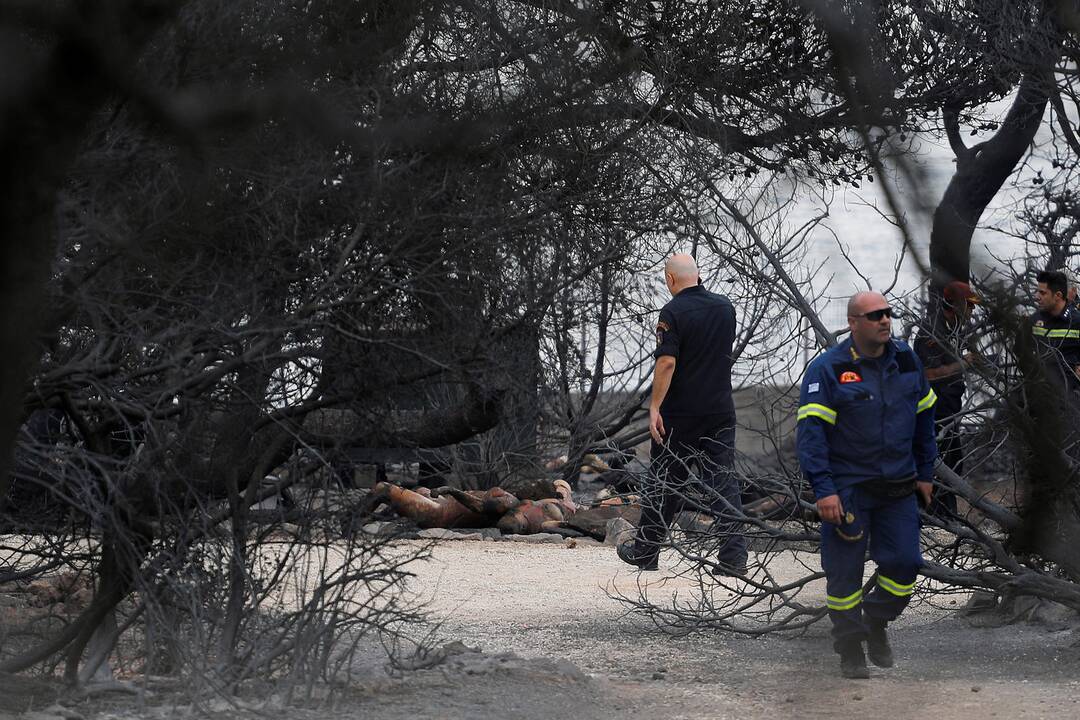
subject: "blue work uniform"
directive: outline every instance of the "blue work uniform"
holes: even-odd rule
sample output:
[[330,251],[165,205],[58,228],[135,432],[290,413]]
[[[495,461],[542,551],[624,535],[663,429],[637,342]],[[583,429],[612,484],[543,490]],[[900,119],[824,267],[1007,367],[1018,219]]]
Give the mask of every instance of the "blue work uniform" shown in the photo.
[[[655,357],[670,356],[676,358],[675,373],[659,410],[667,433],[662,444],[651,442],[652,473],[643,488],[645,499],[634,553],[639,557],[655,557],[671,522],[686,497],[703,494],[716,521],[715,529],[719,538],[715,562],[727,569],[743,569],[747,561],[746,543],[737,523],[730,519],[741,515],[741,488],[732,470],[734,462],[735,418],[731,379],[736,320],[734,307],[728,298],[697,285],[683,289],[661,309],[656,329]],[[697,465],[699,478],[690,476],[690,465]]]
[[1038,353],[1043,362],[1049,376],[1055,381],[1060,380],[1067,389],[1075,389],[1080,387],[1080,382],[1073,369],[1080,364],[1080,312],[1076,306],[1067,305],[1061,315],[1056,316],[1041,310],[1037,311],[1029,318],[1029,322]]
[[[801,389],[797,431],[798,456],[801,468],[818,499],[838,494],[846,517],[842,526],[822,522],[821,562],[827,578],[827,605],[833,624],[833,636],[837,641],[854,636],[864,640],[867,632],[865,617],[887,622],[897,618],[909,601],[922,560],[919,543],[919,518],[915,480],[931,482],[937,453],[933,407],[937,398],[915,353],[902,341],[892,339],[878,359],[858,355],[850,338],[816,358],[806,369]],[[877,566],[877,584],[863,597],[863,576],[866,547]]]

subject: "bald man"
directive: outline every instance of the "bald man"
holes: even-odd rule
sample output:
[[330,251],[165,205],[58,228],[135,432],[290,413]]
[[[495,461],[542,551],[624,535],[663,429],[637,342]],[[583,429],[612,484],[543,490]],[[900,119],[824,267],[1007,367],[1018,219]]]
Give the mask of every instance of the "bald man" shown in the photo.
[[[709,570],[717,575],[741,577],[746,574],[747,551],[737,518],[742,515],[739,483],[733,473],[735,418],[731,389],[732,350],[735,332],[735,311],[727,297],[707,291],[701,284],[697,265],[691,256],[677,253],[667,260],[664,270],[665,283],[673,298],[661,309],[656,329],[655,365],[650,406],[650,423],[652,468],[645,488],[641,520],[636,539],[618,546],[619,558],[644,570],[657,570],[659,551],[671,522],[688,497],[704,497],[713,517],[719,542],[716,557],[704,560]],[[689,469],[696,464],[699,479],[690,484]]]
[[[892,308],[880,293],[863,292],[853,295],[848,304],[849,338],[816,358],[805,370],[797,419],[797,448],[802,472],[813,488],[821,524],[821,558],[826,577],[826,603],[833,626],[834,649],[840,656],[842,676],[850,678],[869,678],[863,642],[872,663],[880,667],[892,667],[894,660],[885,627],[901,613],[910,600],[922,560],[919,543],[919,511],[916,496],[930,503],[934,463],[937,457],[933,409],[936,399],[918,356],[903,342],[891,337]],[[876,582],[864,598],[863,575],[866,549],[877,566]]]

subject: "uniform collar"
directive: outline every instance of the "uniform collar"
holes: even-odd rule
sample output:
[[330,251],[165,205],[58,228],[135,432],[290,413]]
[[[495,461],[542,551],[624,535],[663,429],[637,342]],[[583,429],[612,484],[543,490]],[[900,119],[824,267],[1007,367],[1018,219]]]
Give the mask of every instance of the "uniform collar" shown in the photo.
[[676,297],[688,294],[691,294],[699,292],[704,292],[705,290],[703,285],[698,284],[685,288],[678,293],[677,293]]
[[1063,310],[1061,315],[1056,315],[1048,310],[1039,310],[1039,316],[1043,322],[1064,321],[1072,321],[1072,308],[1065,304],[1065,310]]
[[1039,313],[1046,318],[1057,320],[1067,320],[1071,318],[1071,312],[1074,307],[1067,302],[1060,315],[1056,315],[1049,311],[1040,309]]
[[892,337],[886,345],[883,354],[875,358],[866,357],[859,354],[855,347],[852,339],[849,336],[837,349],[842,354],[845,359],[855,363],[864,362],[881,362],[886,363],[890,361],[895,354],[895,344]]

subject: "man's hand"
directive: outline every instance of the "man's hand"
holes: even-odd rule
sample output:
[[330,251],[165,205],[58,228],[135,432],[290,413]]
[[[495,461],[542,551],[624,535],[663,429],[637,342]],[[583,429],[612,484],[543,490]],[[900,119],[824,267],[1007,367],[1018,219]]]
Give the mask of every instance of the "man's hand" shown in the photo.
[[650,421],[649,428],[652,439],[658,444],[663,443],[666,430],[660,413],[660,409],[666,396],[672,380],[677,361],[675,357],[668,355],[658,357],[655,365],[650,404],[649,405]]
[[666,433],[663,421],[658,408],[650,407],[650,434],[653,440],[658,444],[662,444]]
[[936,381],[956,375],[961,374],[964,370],[964,362],[959,361],[947,364],[933,368],[927,368],[925,371],[926,378],[930,381]]
[[989,362],[985,359],[981,353],[975,350],[967,352],[963,357],[963,361],[968,365],[980,369],[988,369],[990,366]]
[[933,485],[931,482],[919,481],[916,484],[916,490],[923,502],[925,507],[929,507],[931,503],[933,490]]
[[833,494],[820,499],[816,501],[818,512],[822,520],[837,525],[841,525],[844,512],[839,496],[837,494]]

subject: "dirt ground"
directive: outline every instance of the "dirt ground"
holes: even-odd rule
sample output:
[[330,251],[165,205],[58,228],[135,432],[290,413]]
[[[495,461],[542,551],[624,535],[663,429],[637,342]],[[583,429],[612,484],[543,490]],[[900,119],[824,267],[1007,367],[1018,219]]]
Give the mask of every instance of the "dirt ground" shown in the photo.
[[[799,636],[754,638],[712,633],[678,637],[668,636],[610,599],[605,590],[611,583],[631,593],[640,575],[618,561],[611,547],[454,542],[442,545],[415,584],[433,596],[433,612],[443,620],[442,637],[481,646],[485,653],[511,652],[536,663],[515,662],[504,672],[427,672],[385,696],[373,695],[365,705],[365,717],[395,719],[409,717],[482,718],[610,718],[631,715],[661,718],[773,718],[783,715],[810,718],[870,713],[891,718],[1080,718],[1080,641],[1075,630],[1048,632],[1045,628],[1023,624],[991,629],[974,629],[953,611],[916,604],[892,627],[897,666],[888,670],[873,669],[869,682],[838,678],[837,657],[830,651],[825,621]],[[640,574],[661,591],[689,590],[692,582],[666,574]],[[583,675],[577,677],[559,661],[572,663]]]
[[[891,718],[1080,718],[1080,631],[1019,624],[998,628],[973,628],[952,609],[915,603],[892,629],[897,666],[889,670],[873,669],[869,682],[839,679],[836,656],[830,652],[825,621],[798,636],[751,638],[709,632],[679,638],[667,635],[611,599],[605,590],[613,584],[631,593],[640,575],[618,561],[612,548],[602,546],[455,541],[437,546],[432,560],[416,567],[410,590],[430,599],[439,642],[459,641],[482,650],[452,656],[439,666],[392,677],[385,672],[385,658],[373,651],[362,655],[355,669],[358,682],[326,707],[311,710],[278,708],[272,698],[253,707],[261,714],[292,720],[329,717],[398,720],[421,718],[582,720],[635,716],[658,718],[834,718],[857,714]],[[192,714],[191,708],[157,707],[152,701],[136,711],[129,700],[72,706],[86,718],[166,717]],[[664,558],[660,573],[642,574],[659,594],[690,589],[691,582],[664,572]],[[229,716],[236,712],[212,702],[207,706]]]

